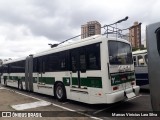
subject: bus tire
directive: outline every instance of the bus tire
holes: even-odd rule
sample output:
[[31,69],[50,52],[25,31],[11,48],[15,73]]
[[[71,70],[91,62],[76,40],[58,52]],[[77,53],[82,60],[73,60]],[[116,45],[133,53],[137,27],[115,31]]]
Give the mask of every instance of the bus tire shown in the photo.
[[55,96],[57,99],[57,100],[61,102],[66,100],[66,91],[64,85],[60,82],[56,84],[55,91]]

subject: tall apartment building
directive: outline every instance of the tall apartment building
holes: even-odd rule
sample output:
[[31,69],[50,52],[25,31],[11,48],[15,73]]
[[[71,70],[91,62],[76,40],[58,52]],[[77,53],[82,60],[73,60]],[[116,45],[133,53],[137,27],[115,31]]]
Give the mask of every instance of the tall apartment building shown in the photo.
[[99,22],[95,21],[89,21],[91,22],[87,22],[87,24],[81,25],[81,38],[84,39],[84,38],[99,34],[101,34],[101,24]]
[[129,28],[129,41],[130,41],[133,48],[140,48],[141,46],[141,23],[136,22],[135,21],[133,26]]

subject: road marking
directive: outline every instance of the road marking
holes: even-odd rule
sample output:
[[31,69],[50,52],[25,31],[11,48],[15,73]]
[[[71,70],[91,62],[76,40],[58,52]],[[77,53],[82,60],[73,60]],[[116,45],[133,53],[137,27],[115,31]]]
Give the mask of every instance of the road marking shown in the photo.
[[16,110],[24,110],[34,108],[45,106],[47,106],[51,105],[51,103],[46,101],[39,101],[35,102],[28,103],[22,104],[14,105],[10,106]]
[[6,89],[4,87],[0,87],[0,89]]
[[116,106],[121,104],[127,101],[129,101],[142,96],[144,95],[140,95],[135,97],[134,97],[126,100],[120,103],[114,105],[107,108],[104,108],[96,111],[92,114],[96,114],[109,109]]
[[16,93],[21,95],[35,99],[41,101],[45,101],[42,99],[38,98],[28,95],[25,94],[20,92],[14,91],[10,89],[6,88],[3,89],[5,89]]
[[52,103],[52,105],[63,109],[66,110],[74,112],[77,112],[75,110],[65,107],[63,107],[63,106]]
[[[84,116],[97,120],[104,120],[102,119],[97,117],[91,116],[91,115],[80,112],[76,111],[76,110],[65,107],[63,107],[63,106],[52,103],[51,102],[52,105],[63,109],[66,110],[77,113],[82,115],[86,115]],[[38,100],[43,101],[45,101],[45,100],[38,98],[28,95],[15,91],[15,93],[25,96]],[[13,91],[10,89],[6,88],[4,89],[8,90]],[[48,101],[46,101],[46,102],[47,102]]]
[[104,120],[102,119],[97,117],[91,116],[91,115],[80,112],[73,109],[68,108],[63,106],[52,103],[52,105],[63,109],[66,110],[77,113],[83,115],[84,115],[93,119],[100,120]]

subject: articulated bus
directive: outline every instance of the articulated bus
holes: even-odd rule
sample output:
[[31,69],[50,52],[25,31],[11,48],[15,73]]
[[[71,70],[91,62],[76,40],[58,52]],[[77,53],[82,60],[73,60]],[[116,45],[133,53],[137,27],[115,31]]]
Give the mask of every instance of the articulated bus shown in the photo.
[[150,91],[152,107],[154,111],[160,111],[160,22],[158,23],[156,23],[148,25],[146,29],[147,46],[148,56],[148,67],[149,79]]
[[1,84],[8,86],[12,86],[21,89],[34,92],[55,96],[59,101],[63,101],[67,99],[78,101],[90,104],[97,104],[106,103],[108,104],[113,103],[134,97],[139,94],[139,86],[136,86],[136,82],[134,70],[134,66],[132,58],[132,51],[130,43],[126,40],[118,38],[111,37],[107,38],[106,36],[102,35],[96,35],[83,39],[81,39],[75,42],[65,45],[62,44],[47,51],[28,56],[24,58],[8,61],[2,64],[3,73],[1,77]]
[[147,50],[138,50],[133,52],[132,51],[133,56],[133,60],[135,67],[135,68],[136,84],[140,86],[146,86],[146,88],[149,88],[148,72],[148,61]]

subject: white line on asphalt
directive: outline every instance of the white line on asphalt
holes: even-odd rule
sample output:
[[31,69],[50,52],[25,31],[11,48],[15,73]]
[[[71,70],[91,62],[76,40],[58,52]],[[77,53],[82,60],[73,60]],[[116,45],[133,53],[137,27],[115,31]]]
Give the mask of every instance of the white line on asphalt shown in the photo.
[[0,87],[0,89],[4,89],[4,87]]
[[39,98],[28,95],[15,91],[17,93],[24,96],[32,98],[37,100],[44,101],[44,100]]
[[24,110],[38,107],[46,106],[51,105],[51,103],[46,101],[39,101],[35,102],[27,103],[23,104],[13,105],[11,107],[16,110]]
[[[77,111],[66,107],[63,107],[63,106],[52,103],[51,104],[53,105],[63,109],[66,110],[73,112],[75,112],[79,114],[84,115],[87,117],[97,120],[104,120],[102,119],[97,117],[91,116],[91,115],[80,112]],[[38,98],[28,95],[15,91],[15,93],[17,93],[21,95],[29,97],[37,100],[44,101],[45,101],[45,100]],[[5,89],[10,90],[10,89],[5,88]],[[46,102],[47,102],[47,101],[46,100]]]
[[80,112],[77,111],[63,106],[52,103],[52,105],[54,105],[55,106],[63,109],[66,110],[77,113],[83,115],[84,115],[93,119],[100,120],[104,120],[102,119],[97,117],[91,116],[91,115]]
[[[15,93],[28,97],[38,100],[43,101],[45,100],[38,98],[28,95],[24,94],[20,92],[14,91]],[[6,90],[13,91],[13,90],[6,88],[5,87]]]
[[70,111],[75,112],[75,110],[65,107],[63,107],[63,106],[52,103],[52,105],[63,109],[66,110]]

